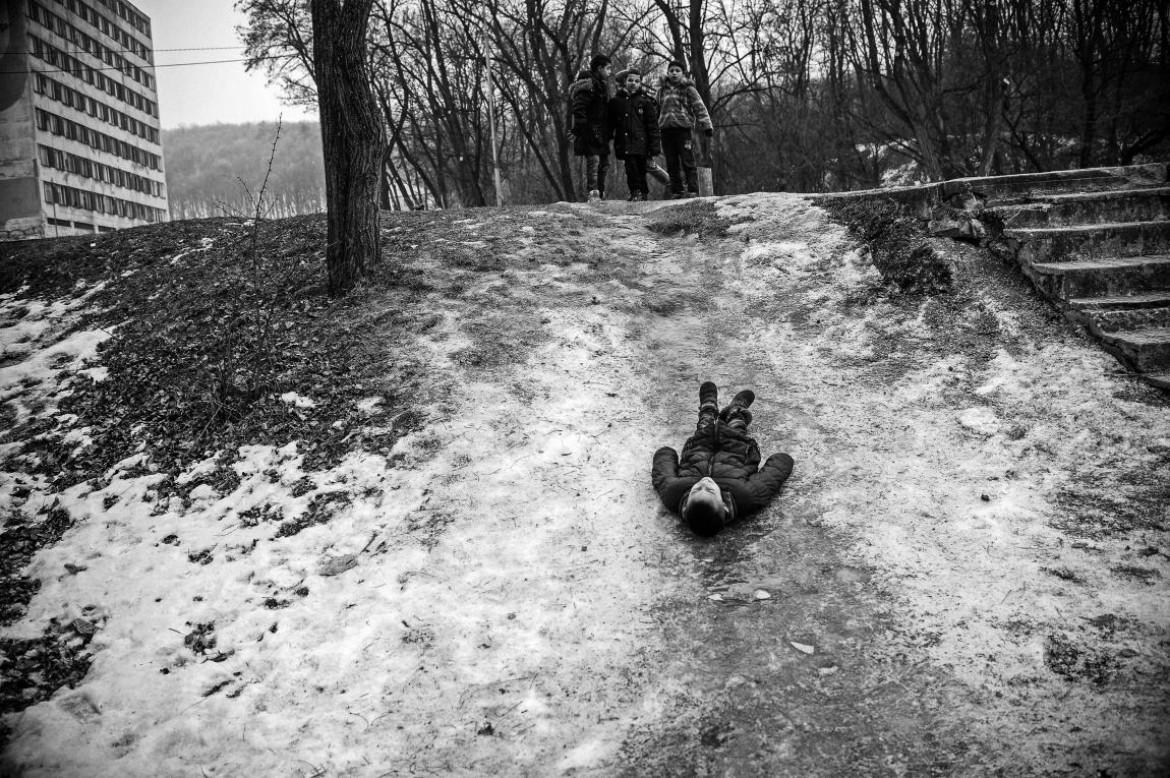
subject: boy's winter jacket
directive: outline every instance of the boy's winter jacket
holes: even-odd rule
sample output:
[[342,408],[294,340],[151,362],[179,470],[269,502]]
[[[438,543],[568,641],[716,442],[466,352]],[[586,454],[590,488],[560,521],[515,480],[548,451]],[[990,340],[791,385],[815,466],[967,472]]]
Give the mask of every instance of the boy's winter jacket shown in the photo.
[[586,71],[582,71],[569,90],[572,119],[571,123],[574,141],[574,153],[581,156],[608,154],[610,130],[608,123],[608,108],[609,96],[606,82]]
[[615,156],[619,159],[630,157],[653,157],[661,153],[661,134],[658,124],[659,119],[657,102],[653,98],[641,91],[631,96],[623,89],[618,91],[609,104],[609,121],[613,134]]
[[709,130],[714,127],[708,112],[697,90],[689,79],[684,78],[677,84],[672,84],[669,79],[664,79],[657,96],[660,107],[659,123],[661,128],[693,128],[697,125],[700,130]]
[[717,420],[706,432],[694,434],[684,445],[681,457],[672,447],[659,448],[653,457],[652,484],[665,506],[680,513],[682,501],[701,478],[709,476],[715,480],[732,509],[731,519],[758,511],[777,495],[792,471],[794,464],[792,457],[784,453],[773,454],[757,471],[761,457],[757,442],[741,429]]

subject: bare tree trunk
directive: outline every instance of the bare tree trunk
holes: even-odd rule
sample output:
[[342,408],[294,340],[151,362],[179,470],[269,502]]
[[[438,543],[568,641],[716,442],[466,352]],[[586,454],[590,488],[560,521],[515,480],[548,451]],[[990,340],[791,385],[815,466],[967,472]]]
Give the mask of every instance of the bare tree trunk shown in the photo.
[[1081,123],[1079,165],[1083,168],[1091,166],[1094,160],[1094,147],[1096,139],[1098,116],[1098,78],[1101,68],[1099,60],[1103,52],[1101,9],[1105,0],[1073,0],[1072,6],[1073,18],[1072,30],[1074,51],[1080,67],[1081,83],[1081,93],[1084,105]]
[[385,131],[371,84],[366,47],[366,38],[373,0],[315,0],[311,0],[315,71],[326,176],[328,289],[331,296],[343,296],[356,285],[379,255],[378,205],[385,147]]

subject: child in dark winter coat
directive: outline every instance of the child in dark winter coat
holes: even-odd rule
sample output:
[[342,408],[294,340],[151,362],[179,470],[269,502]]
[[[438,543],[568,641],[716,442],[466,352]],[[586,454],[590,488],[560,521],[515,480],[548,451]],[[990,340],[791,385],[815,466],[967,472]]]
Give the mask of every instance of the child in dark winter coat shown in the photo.
[[773,454],[759,470],[760,455],[758,443],[746,433],[753,416],[749,408],[755,398],[751,390],[740,391],[726,409],[718,410],[718,390],[713,382],[704,382],[700,389],[699,419],[695,434],[685,442],[681,456],[671,447],[662,447],[653,455],[652,484],[666,507],[679,513],[693,531],[704,536],[713,535],[733,520],[761,509],[777,494],[790,475],[794,465],[792,457],[784,453]]
[[613,132],[615,157],[624,161],[630,195],[629,199],[635,201],[648,199],[649,192],[647,179],[648,161],[661,152],[657,102],[642,91],[642,76],[637,70],[626,70],[621,75],[625,77],[618,83],[621,88],[610,102],[609,111],[609,122]]
[[675,198],[698,195],[698,180],[697,165],[693,148],[693,130],[696,126],[708,137],[713,136],[713,125],[707,109],[692,82],[686,78],[684,66],[679,62],[673,61],[668,65],[667,76],[658,93],[657,99],[660,106],[660,125],[662,133],[662,143],[672,193]]
[[587,201],[594,202],[604,198],[611,131],[608,125],[608,105],[610,97],[609,74],[611,59],[604,55],[596,55],[591,59],[589,75],[585,78],[580,78],[570,86],[570,100],[572,115],[572,130],[575,154],[586,158],[586,181]]

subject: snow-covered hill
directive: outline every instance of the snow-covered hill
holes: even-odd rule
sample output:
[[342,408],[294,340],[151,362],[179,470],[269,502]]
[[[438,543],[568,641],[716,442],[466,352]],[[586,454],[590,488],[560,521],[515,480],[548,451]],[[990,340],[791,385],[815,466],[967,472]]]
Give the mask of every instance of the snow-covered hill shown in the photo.
[[[247,257],[252,225],[230,220],[182,223],[78,241],[24,245],[17,264],[28,283],[0,298],[4,353],[0,552],[14,617],[1,634],[6,774],[30,776],[733,775],[1156,775],[1168,762],[1167,744],[1170,408],[1164,397],[1118,373],[1116,363],[1046,310],[1012,273],[972,252],[951,296],[907,298],[887,290],[845,230],[798,195],[750,195],[668,206],[607,204],[385,216],[386,262],[356,296],[339,304],[322,297],[314,220],[266,224],[257,266]],[[787,451],[796,472],[772,507],[709,541],[691,536],[659,502],[649,483],[650,454],[663,443],[679,446],[693,429],[699,382],[756,390],[754,432],[764,453]],[[50,274],[35,252],[55,252]]]

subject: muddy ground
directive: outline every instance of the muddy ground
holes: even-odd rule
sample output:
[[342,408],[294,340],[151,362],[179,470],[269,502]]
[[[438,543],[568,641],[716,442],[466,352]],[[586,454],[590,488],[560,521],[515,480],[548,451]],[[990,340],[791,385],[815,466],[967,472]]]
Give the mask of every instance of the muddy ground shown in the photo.
[[[114,464],[103,481],[58,488],[6,466],[3,494],[11,511],[57,500],[76,522],[28,568],[43,583],[7,637],[29,639],[71,615],[97,625],[84,675],[3,719],[12,731],[2,764],[18,775],[295,775],[1044,776],[1161,776],[1170,771],[1170,478],[1170,406],[1047,308],[1010,267],[962,249],[952,294],[908,297],[886,288],[847,232],[800,196],[754,195],[676,206],[613,203],[476,211],[431,227],[385,224],[406,276],[422,284],[409,299],[369,289],[354,320],[377,324],[379,311],[397,311],[383,342],[397,373],[358,409],[390,400],[409,363],[414,407],[366,422],[364,435],[395,429],[391,446],[312,466],[280,439],[228,452],[236,476],[160,504],[145,461]],[[709,540],[692,536],[658,502],[649,484],[649,457],[660,444],[680,445],[693,428],[700,381],[718,382],[725,398],[747,386],[757,391],[753,429],[765,454],[785,450],[797,460],[793,477],[770,508]],[[311,418],[314,393],[305,387],[283,401]],[[345,494],[323,519],[322,496]],[[182,461],[186,479],[212,467]]]

